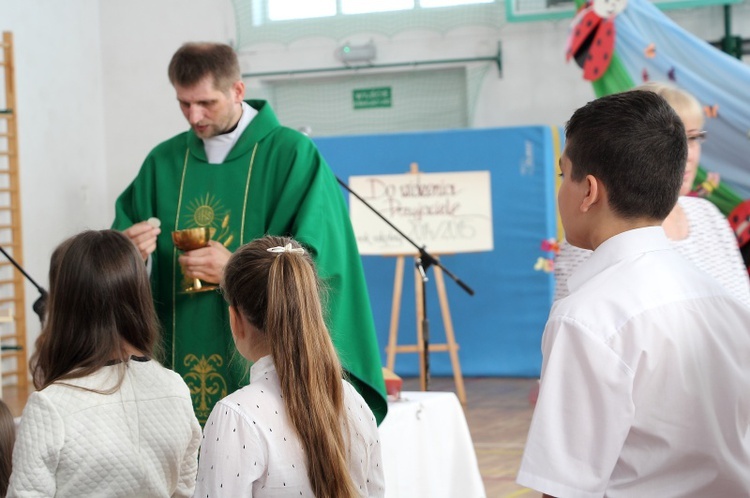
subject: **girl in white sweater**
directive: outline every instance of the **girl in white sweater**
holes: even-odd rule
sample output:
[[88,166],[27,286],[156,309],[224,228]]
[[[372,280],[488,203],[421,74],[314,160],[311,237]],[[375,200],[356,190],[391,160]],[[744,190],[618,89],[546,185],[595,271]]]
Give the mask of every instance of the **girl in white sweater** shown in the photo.
[[159,332],[146,269],[135,246],[119,231],[86,231],[65,241],[54,252],[51,260],[48,312],[31,361],[33,380],[38,392],[32,393],[23,412],[13,455],[13,465],[8,496],[64,496],[151,497],[191,496],[194,488],[201,431],[193,412],[189,390],[180,376],[166,369],[153,359]]

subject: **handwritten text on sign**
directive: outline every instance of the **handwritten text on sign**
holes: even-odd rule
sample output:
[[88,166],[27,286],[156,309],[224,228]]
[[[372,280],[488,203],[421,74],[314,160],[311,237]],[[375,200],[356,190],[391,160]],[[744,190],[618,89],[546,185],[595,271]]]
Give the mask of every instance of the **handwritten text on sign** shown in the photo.
[[[425,245],[429,252],[439,254],[485,251],[493,250],[492,216],[489,171],[426,173],[350,177],[349,182],[351,188],[410,238],[419,245]],[[350,194],[350,213],[360,253],[367,255],[392,255],[417,253],[416,249],[412,246],[354,196]]]

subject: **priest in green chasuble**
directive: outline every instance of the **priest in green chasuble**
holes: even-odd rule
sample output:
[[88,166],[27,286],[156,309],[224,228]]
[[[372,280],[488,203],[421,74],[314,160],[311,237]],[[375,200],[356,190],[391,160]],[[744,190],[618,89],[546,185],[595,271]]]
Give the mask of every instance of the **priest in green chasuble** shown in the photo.
[[[192,128],[156,146],[146,158],[136,178],[117,199],[114,228],[121,230],[136,244],[150,269],[155,303],[163,328],[165,364],[182,375],[191,389],[196,416],[203,424],[217,401],[248,383],[247,368],[235,350],[229,324],[227,305],[218,291],[184,292],[197,277],[207,286],[220,282],[224,265],[233,251],[245,243],[267,234],[291,236],[305,245],[314,258],[326,291],[325,311],[330,333],[351,383],[359,390],[380,422],[386,414],[387,406],[380,358],[366,284],[347,209],[335,176],[308,137],[280,125],[268,102],[257,100],[242,101],[245,92],[236,55],[229,45],[209,43],[186,43],[174,54],[168,70],[181,110]],[[214,233],[208,246],[188,251],[177,250],[170,235],[174,230],[207,227]]]

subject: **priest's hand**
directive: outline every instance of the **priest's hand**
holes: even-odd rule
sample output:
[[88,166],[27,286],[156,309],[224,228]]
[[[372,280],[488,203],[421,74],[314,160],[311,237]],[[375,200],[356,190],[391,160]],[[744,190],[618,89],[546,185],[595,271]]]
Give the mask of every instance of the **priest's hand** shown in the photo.
[[217,284],[221,281],[224,269],[232,253],[220,243],[212,240],[208,246],[183,253],[178,260],[182,268],[184,275],[189,278],[197,278],[205,282]]
[[125,234],[136,246],[145,262],[148,259],[149,255],[153,253],[156,248],[157,242],[157,236],[161,233],[161,229],[154,226],[146,221],[145,221],[132,225],[132,226],[121,233]]

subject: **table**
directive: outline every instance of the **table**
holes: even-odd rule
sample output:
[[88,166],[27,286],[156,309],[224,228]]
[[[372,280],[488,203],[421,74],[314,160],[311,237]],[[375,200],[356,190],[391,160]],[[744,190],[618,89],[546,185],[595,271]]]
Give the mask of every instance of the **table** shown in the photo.
[[438,498],[480,498],[486,496],[470,434],[462,408],[455,394],[451,392],[401,392],[401,401],[389,402],[388,413],[379,428],[386,488],[385,498],[417,498],[421,497]]

